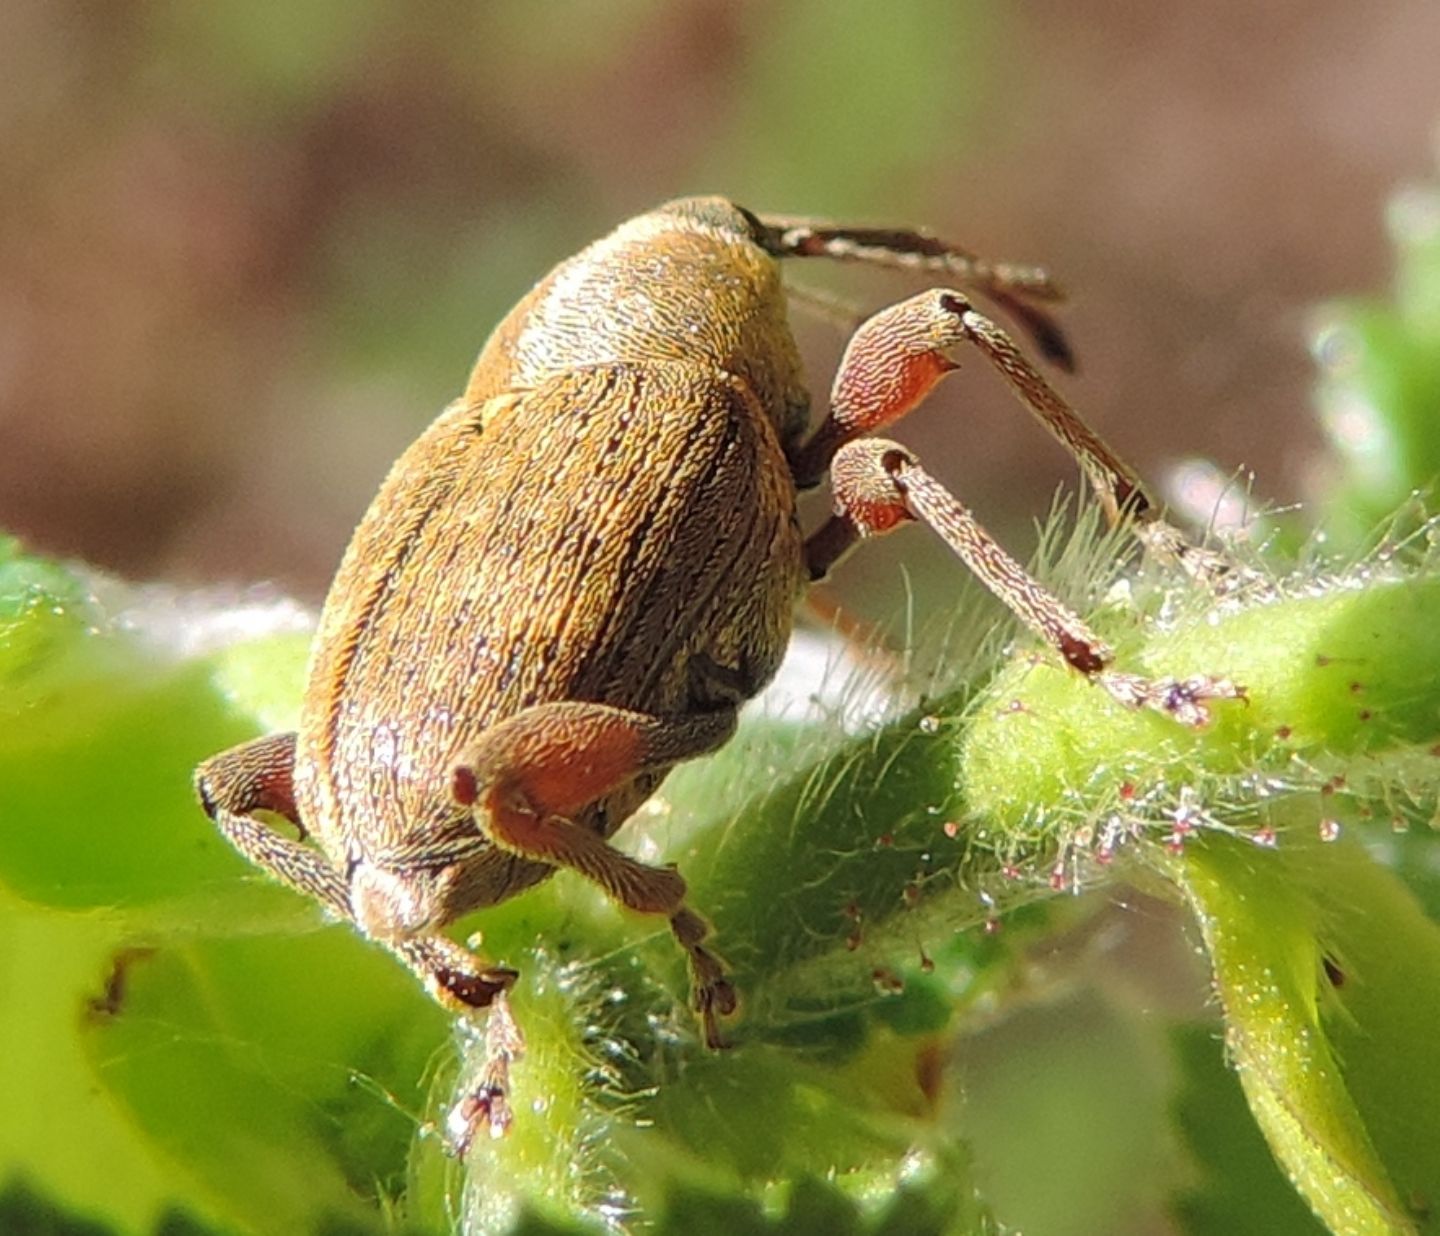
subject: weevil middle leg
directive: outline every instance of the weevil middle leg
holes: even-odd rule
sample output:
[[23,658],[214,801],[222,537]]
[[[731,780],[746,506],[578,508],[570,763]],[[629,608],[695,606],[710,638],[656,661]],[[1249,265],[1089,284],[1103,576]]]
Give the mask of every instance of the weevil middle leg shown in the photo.
[[664,915],[691,962],[694,1001],[709,1046],[722,1046],[717,1017],[734,1011],[737,997],[717,957],[703,946],[710,929],[704,919],[685,904],[686,882],[675,868],[650,866],[623,854],[598,833],[573,821],[574,813],[620,789],[636,777],[718,749],[733,735],[737,720],[735,707],[668,717],[654,716],[599,703],[564,701],[534,706],[488,729],[462,757],[452,772],[451,796],[473,812],[476,823],[495,845],[525,858],[575,870],[596,883],[621,904],[637,912]]
[[1184,679],[1146,677],[1112,669],[1113,652],[1082,620],[1022,568],[982,527],[967,508],[927,472],[907,449],[887,440],[866,438],[846,444],[833,460],[832,477],[838,514],[811,543],[811,571],[824,571],[840,546],[889,530],[903,522],[918,519],[934,530],[991,592],[1078,671],[1126,706],[1152,708],[1190,726],[1202,726],[1209,720],[1207,700],[1243,698],[1243,689],[1228,679],[1202,675]]

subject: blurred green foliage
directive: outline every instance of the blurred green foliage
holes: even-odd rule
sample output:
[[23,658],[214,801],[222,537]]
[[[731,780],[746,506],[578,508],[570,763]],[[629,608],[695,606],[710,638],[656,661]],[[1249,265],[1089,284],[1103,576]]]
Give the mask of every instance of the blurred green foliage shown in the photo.
[[1395,289],[1389,300],[1346,300],[1327,305],[1317,314],[1312,347],[1321,374],[1317,397],[1322,422],[1336,451],[1336,482],[1331,490],[1332,524],[1337,533],[1351,542],[1368,536],[1417,494],[1429,503],[1440,470],[1440,318],[1440,187],[1418,184],[1393,196],[1386,217],[1396,253]]

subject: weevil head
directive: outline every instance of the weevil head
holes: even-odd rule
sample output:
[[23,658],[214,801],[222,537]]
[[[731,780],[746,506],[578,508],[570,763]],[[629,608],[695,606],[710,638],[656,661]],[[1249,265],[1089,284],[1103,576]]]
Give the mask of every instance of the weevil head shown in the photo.
[[674,199],[661,205],[647,217],[682,221],[682,226],[694,226],[733,236],[736,240],[758,244],[765,234],[766,228],[753,213],[726,198],[719,196],[696,196]]
[[718,196],[678,199],[628,221],[555,269],[502,322],[480,354],[466,397],[476,403],[509,389],[524,388],[567,368],[611,362],[643,363],[685,361],[713,365],[744,380],[762,404],[784,443],[798,438],[808,420],[809,398],[797,349],[789,326],[779,262],[759,244],[764,228],[753,214]]

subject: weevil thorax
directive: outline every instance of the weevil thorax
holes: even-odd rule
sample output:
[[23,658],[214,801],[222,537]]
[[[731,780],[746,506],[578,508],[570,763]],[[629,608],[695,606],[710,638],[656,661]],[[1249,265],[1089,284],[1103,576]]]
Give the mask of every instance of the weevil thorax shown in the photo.
[[755,242],[761,225],[746,211],[718,196],[679,199],[631,220],[553,270],[497,327],[479,356],[466,392],[472,407],[501,392],[530,387],[552,374],[589,365],[618,362],[641,364],[677,360],[710,364],[745,381],[769,415],[783,444],[795,440],[808,420],[809,400],[797,348],[789,326],[779,263]]

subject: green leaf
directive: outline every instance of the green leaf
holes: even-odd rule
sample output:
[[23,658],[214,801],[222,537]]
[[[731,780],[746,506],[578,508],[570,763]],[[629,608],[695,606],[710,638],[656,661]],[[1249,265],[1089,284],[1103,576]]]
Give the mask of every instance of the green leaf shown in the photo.
[[425,1107],[427,1066],[445,1035],[445,1018],[388,959],[341,928],[306,936],[213,940],[123,952],[112,963],[125,968],[120,998],[88,1020],[82,1043],[95,1074],[138,1131],[216,1211],[254,1230],[380,1232],[380,1206],[404,1195],[408,1152]]
[[190,773],[199,759],[256,731],[255,716],[298,698],[297,640],[280,621],[281,633],[183,659],[177,649],[213,642],[208,625],[267,619],[258,611],[130,590],[19,555],[7,544],[0,566],[0,715],[11,720],[0,738],[0,925],[0,973],[7,991],[0,1023],[0,1080],[8,1097],[0,1134],[0,1156],[44,1194],[123,1231],[182,1230],[181,1211],[252,1230],[400,1231],[383,1217],[404,1190],[417,1126],[424,1118],[430,1061],[446,1036],[446,1018],[390,961],[343,928],[320,932],[316,907],[257,876],[218,836],[194,800]]
[[[1159,844],[1189,810],[1199,831],[1256,828],[1264,803],[1307,802],[1341,776],[1429,794],[1437,778],[1427,751],[1440,728],[1435,574],[1424,564],[1226,607],[1179,601],[1163,625],[1146,616],[1170,597],[1154,591],[1100,615],[1131,667],[1228,673],[1250,688],[1249,704],[1220,704],[1216,724],[1203,734],[1119,709],[1101,692],[1032,653],[1008,661],[978,697],[968,684],[849,737],[836,722],[751,718],[720,755],[679,771],[625,832],[632,852],[680,861],[745,994],[732,1051],[716,1057],[697,1044],[681,960],[666,932],[624,915],[580,878],[566,875],[480,916],[488,955],[523,972],[513,1002],[529,1043],[513,1074],[514,1132],[472,1150],[463,1184],[425,1130],[456,1094],[444,1020],[392,961],[344,928],[315,933],[316,908],[276,888],[230,853],[190,798],[190,768],[211,751],[291,718],[301,664],[299,638],[285,632],[181,659],[156,653],[143,620],[113,621],[115,600],[80,599],[87,616],[47,638],[45,674],[12,678],[8,697],[50,718],[0,740],[20,828],[0,839],[0,882],[24,897],[43,934],[85,923],[86,959],[64,988],[70,1008],[99,993],[98,1010],[51,1033],[72,1089],[98,1079],[139,1170],[129,1215],[175,1206],[247,1228],[279,1214],[298,1231],[327,1225],[437,1227],[459,1212],[474,1230],[600,1222],[627,1213],[657,1221],[686,1198],[717,1195],[746,1222],[843,1222],[877,1226],[892,1212],[943,1230],[982,1230],[989,1221],[969,1182],[966,1149],[940,1113],[945,1039],[975,1009],[992,1016],[1024,981],[1027,947],[1094,911],[1087,898],[1037,905],[1060,853],[1067,884],[1116,818],[1129,871],[1183,881],[1194,838],[1177,858]],[[1392,1222],[1430,1186],[1378,1124],[1372,1099],[1394,1080],[1345,1072],[1360,1056],[1331,1024],[1306,1101],[1319,1113],[1286,1135],[1283,1086],[1249,1089],[1271,1141],[1320,1146],[1349,1172],[1344,1204]],[[82,786],[137,787],[54,821],[53,785],[63,776]],[[1304,987],[1282,990],[1272,1024],[1302,1027]],[[916,1164],[941,1164],[951,1187],[908,1194]],[[14,629],[55,617],[42,580]],[[459,1087],[478,1065],[476,1044],[463,1042]],[[60,1198],[101,1193],[58,1177]],[[46,1031],[26,1012],[15,1042]],[[1308,1160],[1285,1161],[1312,1194]],[[1004,932],[977,929],[1008,908]]]
[[1182,1083],[1175,1104],[1176,1126],[1200,1173],[1200,1180],[1177,1195],[1172,1205],[1177,1219],[1186,1236],[1230,1236],[1235,1232],[1256,1231],[1272,1236],[1322,1236],[1325,1230],[1283,1175],[1250,1112],[1234,1071],[1227,1064],[1218,1027],[1207,1022],[1180,1025],[1171,1036]]
[[[1413,575],[1345,580],[1218,613],[1196,612],[1126,648],[1126,666],[1183,678],[1195,674],[1223,675],[1246,687],[1247,701],[1218,703],[1215,722],[1203,730],[1187,730],[1156,714],[1131,712],[1050,659],[1015,658],[986,691],[967,742],[961,770],[971,809],[1026,838],[1042,827],[1056,833],[1077,822],[1092,821],[1106,805],[1143,797],[1151,789],[1269,769],[1291,780],[1304,759],[1357,756],[1440,739],[1440,574],[1425,566]],[[1227,796],[1244,812],[1256,801],[1236,791]]]
[[[1363,572],[1335,584],[1187,620],[1126,645],[1128,655],[1157,673],[1224,673],[1248,688],[1246,706],[1223,705],[1212,727],[1195,733],[1116,708],[1102,693],[1034,658],[1018,658],[995,679],[978,704],[962,767],[971,808],[1023,853],[1051,837],[1076,878],[1090,853],[1123,859],[1127,872],[1156,871],[1178,886],[1201,926],[1226,1016],[1227,1040],[1256,1120],[1301,1193],[1337,1231],[1433,1231],[1440,1139],[1440,1055],[1425,1027],[1440,1018],[1440,936],[1409,888],[1352,839],[1331,845],[1319,839],[1357,830],[1364,816],[1424,817],[1440,776],[1433,750],[1440,728],[1440,589],[1430,564],[1412,574],[1378,578]],[[1381,844],[1391,853],[1425,854],[1424,838]]]
[[1293,803],[1280,847],[1268,851],[1231,838],[1207,838],[1174,860],[1169,870],[1194,910],[1214,966],[1216,987],[1226,1016],[1226,1043],[1255,1116],[1298,1189],[1334,1230],[1354,1233],[1436,1230],[1435,1202],[1440,1191],[1440,1049],[1432,1030],[1440,1021],[1440,931],[1396,877],[1379,866],[1354,841],[1323,842],[1313,830],[1320,814],[1315,803]]
[[[105,1223],[73,1212],[61,1203],[43,1195],[28,1185],[23,1178],[12,1178],[0,1191],[0,1230],[11,1236],[110,1236],[112,1229]],[[155,1236],[229,1236],[224,1230],[200,1222],[184,1211],[170,1210],[162,1215],[153,1228]]]

